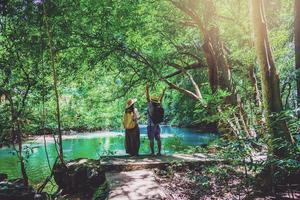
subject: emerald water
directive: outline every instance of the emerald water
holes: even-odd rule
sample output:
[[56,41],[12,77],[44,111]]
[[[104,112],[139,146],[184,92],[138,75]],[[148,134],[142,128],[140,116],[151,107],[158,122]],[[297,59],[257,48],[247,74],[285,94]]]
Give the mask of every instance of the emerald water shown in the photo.
[[[124,144],[124,132],[120,131],[112,131],[110,132],[105,132],[85,133],[68,136],[64,136],[63,143],[64,156],[66,160],[69,160],[79,158],[86,158],[97,159],[102,156],[111,155],[125,155]],[[196,146],[206,144],[216,138],[215,134],[207,133],[200,133],[194,130],[182,128],[176,128],[168,126],[162,126],[161,139],[162,137],[162,154],[170,154],[183,151],[188,149],[192,146]],[[45,154],[45,150],[43,140],[41,139],[26,142],[24,145],[24,153],[27,157],[26,162],[26,169],[31,183],[36,184],[42,181],[50,172]],[[21,176],[18,159],[17,156],[12,148],[5,147],[0,150],[0,172],[9,174],[9,178],[16,178]],[[147,138],[145,126],[141,126],[141,141],[140,154],[149,154],[149,142]],[[52,139],[51,138],[47,140],[47,150],[51,164],[53,164],[57,156],[57,153]]]

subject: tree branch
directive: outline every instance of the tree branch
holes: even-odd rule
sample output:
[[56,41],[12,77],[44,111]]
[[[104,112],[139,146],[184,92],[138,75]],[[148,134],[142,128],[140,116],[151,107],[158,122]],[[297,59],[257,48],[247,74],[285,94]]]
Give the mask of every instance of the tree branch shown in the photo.
[[173,77],[182,73],[185,71],[196,69],[198,69],[206,67],[207,66],[205,66],[200,63],[194,63],[192,64],[187,66],[182,69],[178,69],[178,70],[170,74],[163,77],[163,79],[167,79]]
[[183,88],[180,87],[174,84],[167,80],[162,80],[170,86],[170,88],[175,89],[180,92],[192,98],[193,99],[198,101],[199,100],[200,100],[199,96],[198,96],[192,92]]
[[184,3],[179,2],[175,0],[169,0],[172,4],[180,10],[185,13],[193,20],[196,25],[197,23],[197,25],[202,32],[206,32],[202,22],[199,16],[196,14],[194,10],[185,6]]
[[169,65],[179,70],[180,70],[188,76],[192,84],[195,91],[195,95],[199,98],[197,99],[203,101],[203,98],[198,85],[193,78],[191,74],[190,74],[183,68],[179,65],[175,63],[169,63]]

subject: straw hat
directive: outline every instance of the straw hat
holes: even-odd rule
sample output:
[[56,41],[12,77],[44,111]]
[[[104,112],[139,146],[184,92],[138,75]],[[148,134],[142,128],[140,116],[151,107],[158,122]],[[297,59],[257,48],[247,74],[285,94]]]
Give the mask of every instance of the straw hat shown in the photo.
[[151,102],[156,103],[160,103],[160,98],[156,96],[151,96],[150,98]]
[[137,100],[138,99],[128,99],[126,106],[126,109],[132,106]]

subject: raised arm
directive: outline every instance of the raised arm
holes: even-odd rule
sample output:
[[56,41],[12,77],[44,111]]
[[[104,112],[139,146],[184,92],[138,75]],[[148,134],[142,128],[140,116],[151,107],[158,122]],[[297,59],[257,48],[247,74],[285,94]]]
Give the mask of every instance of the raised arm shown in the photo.
[[146,97],[148,102],[150,102],[150,98],[149,89],[149,83],[147,83],[146,88]]
[[165,94],[165,90],[168,88],[165,87],[162,92],[160,97],[160,101],[161,103]]

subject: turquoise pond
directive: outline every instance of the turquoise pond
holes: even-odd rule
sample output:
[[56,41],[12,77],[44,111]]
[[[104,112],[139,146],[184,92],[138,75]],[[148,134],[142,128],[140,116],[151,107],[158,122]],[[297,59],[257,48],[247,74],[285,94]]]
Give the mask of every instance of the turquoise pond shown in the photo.
[[[67,136],[64,136],[63,143],[64,156],[66,160],[69,160],[79,158],[85,158],[98,159],[102,156],[111,155],[125,155],[124,144],[124,132],[120,131],[110,131],[108,132],[103,132],[85,133]],[[216,135],[211,133],[200,133],[194,130],[182,128],[176,128],[168,126],[162,126],[161,139],[162,137],[162,154],[169,154],[182,152],[187,150],[193,146],[199,146],[207,144],[212,140],[216,139]],[[39,139],[26,142],[24,145],[24,155],[27,155],[26,164],[26,169],[31,183],[35,184],[41,182],[49,173],[49,168],[47,162],[43,140],[41,137]],[[0,172],[9,174],[9,178],[15,178],[20,177],[20,172],[18,159],[13,149],[5,147],[0,149]],[[140,154],[149,154],[149,142],[147,138],[145,126],[140,126],[141,132],[141,141]],[[53,164],[57,155],[52,137],[47,139],[47,149],[51,164]]]

